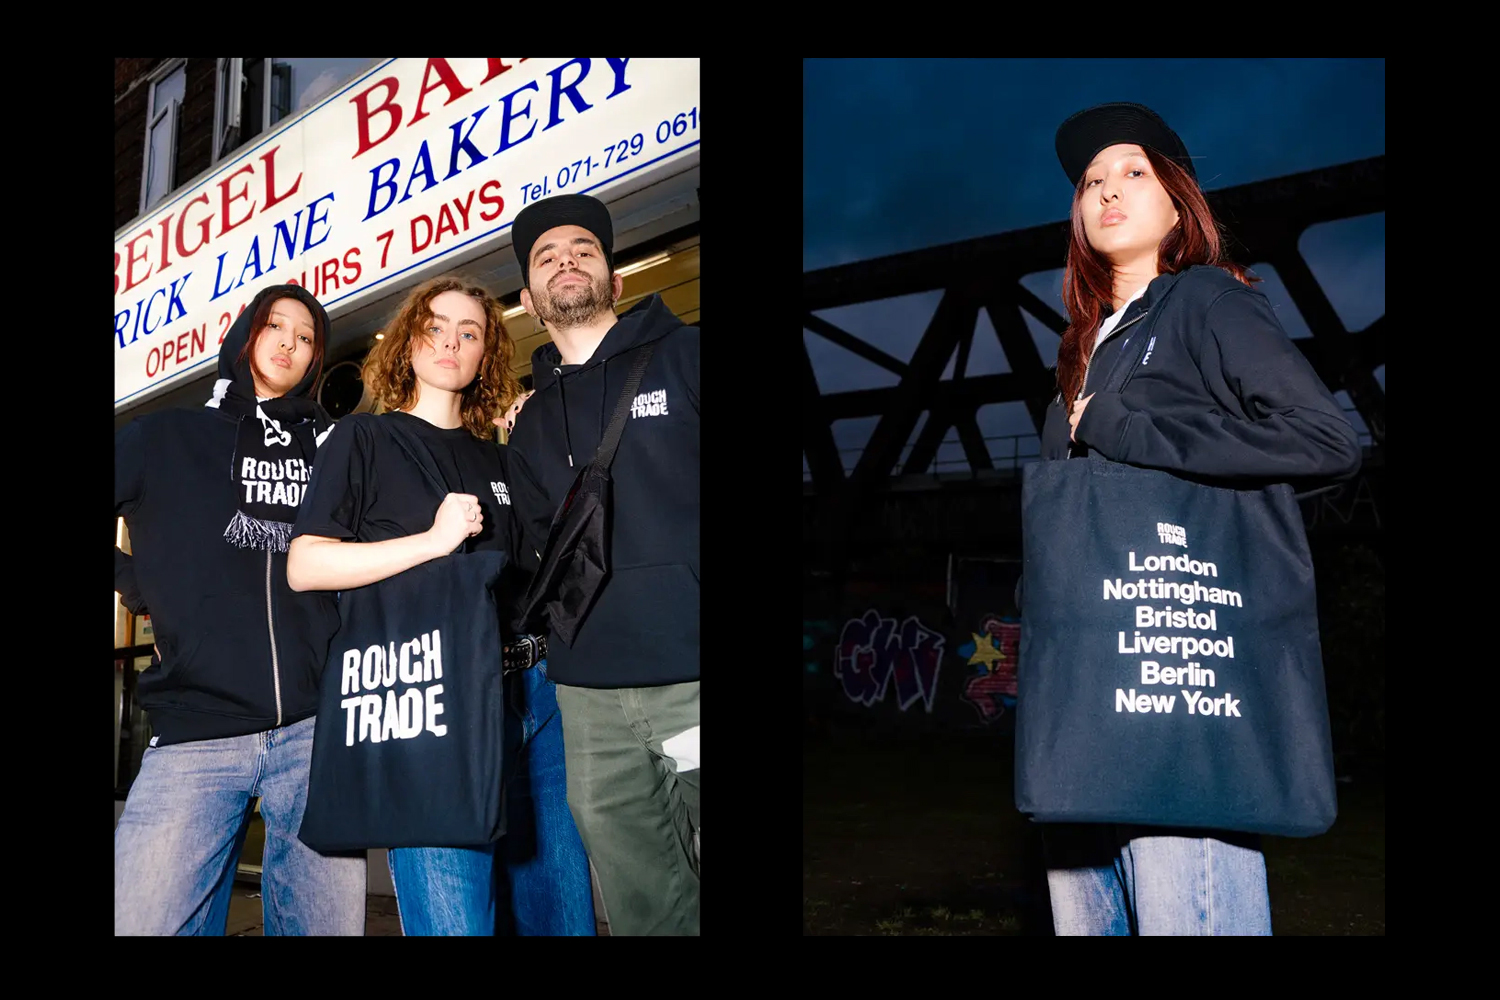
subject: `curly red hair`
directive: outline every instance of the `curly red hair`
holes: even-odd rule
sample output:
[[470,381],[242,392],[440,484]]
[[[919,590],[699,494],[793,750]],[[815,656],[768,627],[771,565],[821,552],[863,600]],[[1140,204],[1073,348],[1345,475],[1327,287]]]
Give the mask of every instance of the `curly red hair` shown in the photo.
[[411,360],[411,348],[417,337],[426,340],[426,327],[433,317],[431,302],[436,296],[453,290],[474,298],[485,311],[486,323],[483,354],[477,378],[461,392],[461,418],[464,426],[478,439],[493,439],[498,431],[491,418],[503,412],[522,390],[511,365],[516,347],[503,322],[503,306],[482,287],[456,275],[441,275],[412,289],[364,362],[361,376],[373,399],[385,410],[407,409],[416,401],[418,386]]

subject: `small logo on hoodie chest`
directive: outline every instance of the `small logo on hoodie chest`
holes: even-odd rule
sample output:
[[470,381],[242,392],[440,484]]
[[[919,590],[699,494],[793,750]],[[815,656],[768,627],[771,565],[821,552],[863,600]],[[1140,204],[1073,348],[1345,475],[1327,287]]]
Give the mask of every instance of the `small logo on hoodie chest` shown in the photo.
[[632,418],[668,415],[668,401],[665,389],[639,394],[631,404],[631,414]]
[[498,502],[503,505],[510,505],[511,503],[509,492],[505,483],[492,481],[490,484]]

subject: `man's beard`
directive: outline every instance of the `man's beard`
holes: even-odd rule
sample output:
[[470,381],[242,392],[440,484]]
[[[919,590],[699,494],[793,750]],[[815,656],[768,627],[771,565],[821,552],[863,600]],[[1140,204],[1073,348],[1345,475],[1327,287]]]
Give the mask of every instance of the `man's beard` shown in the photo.
[[539,319],[554,329],[567,329],[588,324],[602,314],[613,310],[612,282],[608,277],[595,280],[584,273],[585,283],[571,282],[553,289],[542,289],[540,295],[533,293],[533,302]]

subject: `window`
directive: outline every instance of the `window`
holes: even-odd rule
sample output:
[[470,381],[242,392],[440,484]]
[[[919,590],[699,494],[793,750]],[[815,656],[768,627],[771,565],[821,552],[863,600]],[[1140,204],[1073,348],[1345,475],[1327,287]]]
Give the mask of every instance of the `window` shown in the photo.
[[216,73],[216,99],[213,159],[216,160],[231,147],[228,141],[242,129],[242,108],[239,99],[239,83],[243,72],[241,59],[228,59],[220,58]]
[[265,84],[265,65],[268,60],[261,58],[246,59],[227,58],[218,60],[218,106],[216,110],[215,161],[228,155],[264,130],[270,112]]
[[380,61],[372,58],[335,58],[301,59],[247,58],[219,60],[218,81],[219,104],[216,110],[215,162],[231,154],[271,127],[316,104]]
[[148,110],[145,161],[142,173],[142,212],[148,211],[172,191],[175,185],[175,161],[181,106],[185,92],[185,63],[178,61],[174,66],[152,83],[148,101]]

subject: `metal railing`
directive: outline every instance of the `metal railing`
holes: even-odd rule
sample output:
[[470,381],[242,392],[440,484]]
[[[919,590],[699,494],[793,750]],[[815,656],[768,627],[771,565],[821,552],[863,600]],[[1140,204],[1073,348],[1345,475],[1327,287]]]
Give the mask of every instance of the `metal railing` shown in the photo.
[[[1018,469],[1022,464],[1040,457],[1040,436],[1034,433],[1024,434],[987,436],[983,438],[995,469]],[[937,476],[962,471],[970,471],[970,464],[966,454],[955,458],[934,458],[928,469],[919,475]],[[847,475],[852,470],[854,464],[865,449],[865,445],[837,449]],[[890,473],[893,477],[903,475],[900,471],[911,451],[909,444]],[[944,438],[939,446],[939,450],[946,446],[962,444],[958,438]],[[1033,441],[1035,446],[1022,453],[1020,441]],[[1009,449],[995,447],[991,442],[1010,441]],[[811,471],[804,471],[804,483],[811,482]],[[854,455],[853,462],[843,456]]]
[[[995,469],[1018,469],[1020,465],[1040,457],[1040,436],[1033,434],[987,436],[983,438]],[[944,474],[973,470],[966,455],[945,459],[935,458],[927,470],[919,474],[935,477]],[[850,473],[867,444],[854,447],[839,448],[838,452],[846,475]],[[1373,448],[1373,439],[1367,429],[1357,432],[1362,451],[1368,456]],[[891,471],[891,477],[904,475],[900,470],[910,453],[912,446],[908,445],[903,450],[901,457]],[[1357,429],[1362,425],[1362,418],[1358,419],[1358,410],[1352,406],[1341,407]],[[995,441],[1011,441],[1010,455],[998,454],[996,448],[989,443]],[[1035,450],[1021,455],[1019,443],[1022,439],[1036,442]],[[945,446],[962,444],[956,437],[944,439],[939,446],[939,451]],[[804,470],[804,484],[812,482],[811,470]],[[852,461],[844,456],[853,456]]]

